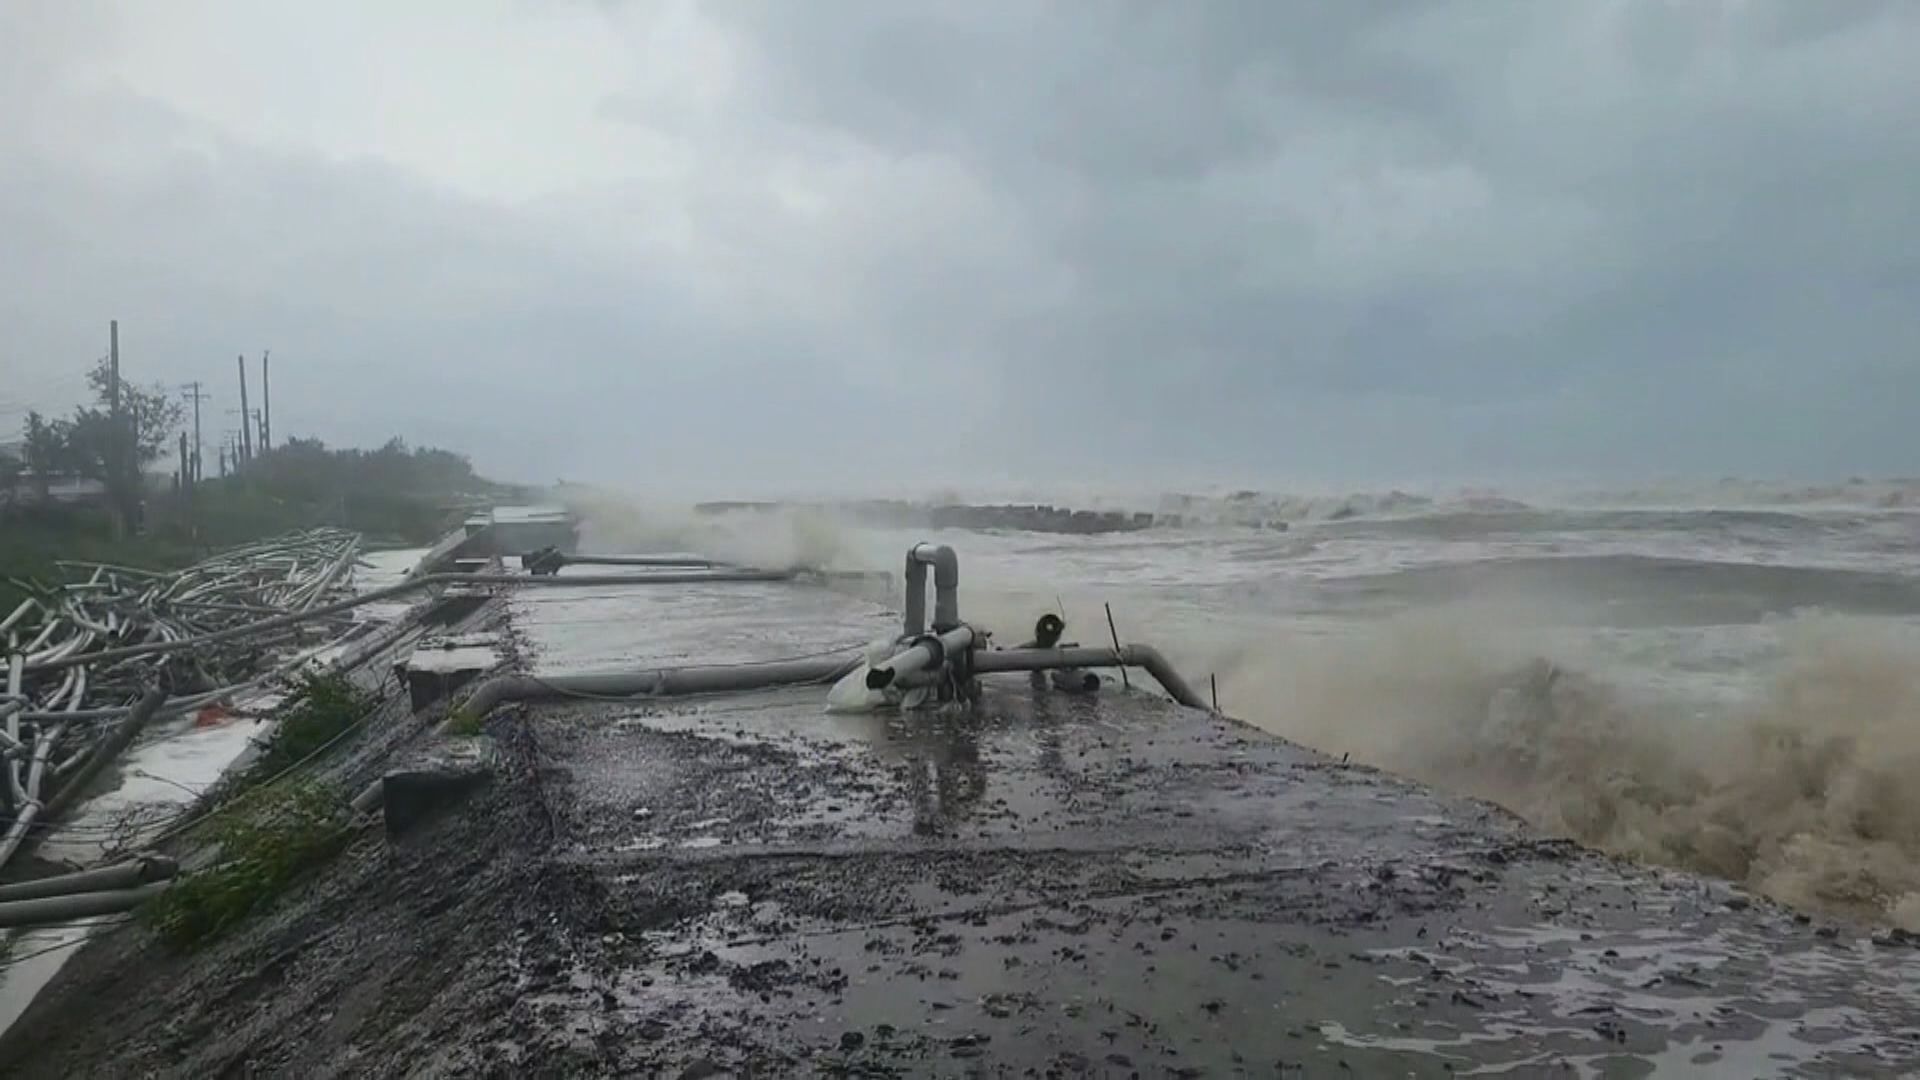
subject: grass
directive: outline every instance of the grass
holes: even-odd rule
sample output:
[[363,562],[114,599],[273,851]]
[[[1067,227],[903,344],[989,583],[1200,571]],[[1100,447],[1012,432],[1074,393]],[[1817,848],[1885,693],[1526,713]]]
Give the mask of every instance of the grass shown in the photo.
[[268,905],[304,873],[331,858],[348,842],[350,816],[342,793],[332,785],[286,776],[289,770],[313,760],[354,727],[378,703],[343,675],[306,675],[294,699],[280,711],[278,728],[253,765],[208,796],[213,808],[196,826],[219,851],[214,866],[188,874],[141,910],[143,915],[165,941],[184,947],[207,941]]
[[484,716],[478,712],[463,708],[456,711],[446,722],[445,730],[449,735],[461,737],[473,737],[482,734],[484,729]]
[[364,717],[376,706],[375,700],[344,675],[329,673],[304,675],[294,702],[280,710],[278,729],[248,773],[248,779],[255,782],[269,779],[302,762],[326,747]]
[[343,850],[350,837],[349,816],[340,792],[327,784],[302,783],[264,789],[246,801],[245,808],[226,811],[207,825],[207,837],[219,847],[215,865],[187,874],[141,909],[141,915],[166,942],[183,947],[204,943],[265,908],[303,875]]

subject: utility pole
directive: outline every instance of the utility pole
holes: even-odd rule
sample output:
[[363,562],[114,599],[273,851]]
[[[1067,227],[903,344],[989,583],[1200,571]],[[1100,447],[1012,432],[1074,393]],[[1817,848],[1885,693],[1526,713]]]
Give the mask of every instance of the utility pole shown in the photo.
[[109,380],[109,444],[107,448],[106,472],[110,500],[114,507],[117,529],[122,536],[131,523],[128,519],[123,468],[123,445],[124,435],[121,411],[120,390],[120,368],[118,342],[118,319],[110,321]]
[[188,450],[188,436],[183,430],[179,435],[179,468],[177,484],[179,489],[183,494],[191,490],[192,478]]
[[198,482],[202,477],[202,460],[203,445],[201,433],[201,421],[200,406],[202,401],[208,400],[211,396],[202,393],[200,381],[195,381],[183,387],[183,399],[192,402],[194,420],[193,449],[191,460],[191,470],[193,481]]
[[260,430],[260,449],[263,454],[271,449],[270,371],[269,366],[270,350],[263,350],[261,377],[263,406]]
[[227,445],[223,442],[218,448],[218,460],[219,476],[224,479],[227,475]]
[[110,414],[117,427],[120,416],[119,358],[117,320],[110,320],[109,393]]
[[241,401],[241,429],[242,439],[240,460],[244,463],[252,458],[251,410],[248,401],[244,358],[243,354],[238,357],[239,388]]

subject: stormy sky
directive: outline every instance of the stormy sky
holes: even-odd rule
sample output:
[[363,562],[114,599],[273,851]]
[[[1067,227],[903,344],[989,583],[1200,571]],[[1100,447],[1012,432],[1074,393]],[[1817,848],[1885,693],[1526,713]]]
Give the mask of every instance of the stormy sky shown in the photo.
[[679,492],[904,491],[925,484],[1427,485],[1516,478],[1920,473],[1920,3],[1783,0],[1365,2],[1028,0],[624,2],[44,3],[0,1],[0,426],[29,406],[65,410],[118,317],[129,378],[210,384],[209,431],[231,425],[235,355],[273,349],[275,431],[370,445],[391,434],[468,451],[491,473]]

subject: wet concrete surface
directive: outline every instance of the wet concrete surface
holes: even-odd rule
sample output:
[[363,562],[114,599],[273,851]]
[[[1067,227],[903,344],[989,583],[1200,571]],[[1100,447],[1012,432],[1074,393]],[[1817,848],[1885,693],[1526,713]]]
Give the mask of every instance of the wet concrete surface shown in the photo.
[[1504,814],[1319,758],[1232,723],[1134,695],[1072,700],[997,684],[977,715],[921,715],[860,724],[822,720],[807,693],[645,711],[589,706],[543,711],[537,720],[556,813],[556,858],[584,867],[604,894],[608,964],[577,969],[543,993],[584,1042],[619,1046],[618,1066],[648,1069],[712,1060],[721,1065],[912,1074],[932,1072],[1269,1074],[1280,1068],[1419,1076],[1480,1069],[1644,1076],[1656,1066],[1722,1069],[1731,1075],[1896,1073],[1920,1065],[1920,962],[1906,944],[1827,940],[1820,929],[1714,884],[1634,869],[1528,834]]
[[[1718,883],[1631,867],[1536,835],[1502,811],[1319,756],[1234,722],[1108,685],[1099,696],[1063,696],[1021,676],[995,676],[977,710],[829,717],[822,688],[659,702],[586,701],[499,710],[488,723],[504,764],[496,783],[395,841],[370,830],[327,874],[205,952],[181,957],[128,930],[84,951],[0,1052],[4,1075],[641,1076],[976,1076],[1907,1075],[1920,1068],[1920,953],[1903,940],[1813,922]],[[888,632],[886,615],[857,600],[801,585],[615,591],[554,606],[511,603],[510,638],[527,669],[563,667],[583,634],[604,656],[772,659]],[[385,724],[340,767],[352,784],[419,747],[432,726],[424,715]]]
[[876,639],[888,639],[899,633],[899,618],[854,592],[785,583],[743,583],[705,586],[603,586],[518,592],[509,597],[510,617],[537,672],[551,674],[633,669],[666,665],[747,662],[846,650]]

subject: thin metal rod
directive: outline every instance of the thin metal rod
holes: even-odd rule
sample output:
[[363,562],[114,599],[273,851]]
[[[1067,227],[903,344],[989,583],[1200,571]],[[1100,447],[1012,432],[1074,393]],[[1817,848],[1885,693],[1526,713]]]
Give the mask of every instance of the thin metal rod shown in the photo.
[[[1117,634],[1117,630],[1110,603],[1104,603],[1105,612],[1110,631],[1114,651],[1117,657],[1121,648],[1121,644]],[[1125,666],[1120,666],[1120,672],[1123,684],[1123,688],[1130,689],[1130,682],[1127,675]]]

